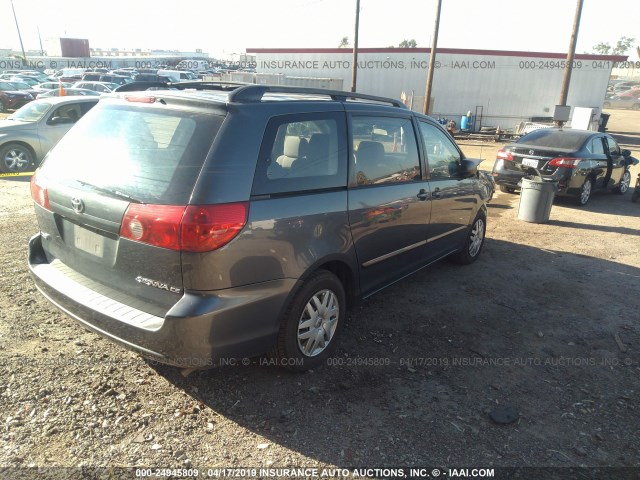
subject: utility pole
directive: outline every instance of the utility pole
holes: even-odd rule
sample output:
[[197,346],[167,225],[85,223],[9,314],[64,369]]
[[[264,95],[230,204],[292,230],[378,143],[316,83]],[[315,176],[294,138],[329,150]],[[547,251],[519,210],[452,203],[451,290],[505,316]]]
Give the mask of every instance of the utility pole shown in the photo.
[[27,61],[26,60],[26,56],[22,40],[16,15],[13,3],[13,0],[11,0],[11,5],[17,30],[21,47],[21,49],[23,57],[23,65],[26,65]]
[[352,77],[351,92],[356,92],[357,78],[357,66],[358,44],[359,16],[360,6],[360,0],[356,0],[355,30],[354,41],[353,54]]
[[42,44],[41,36],[39,28],[39,25],[37,28],[39,40],[41,52],[42,57],[43,56],[45,56],[44,51]]
[[[565,68],[561,92],[559,101],[559,105],[566,106],[569,87],[570,83],[575,52],[583,4],[583,0],[578,0],[574,20],[573,27]],[[564,122],[556,122],[559,127]]]
[[428,115],[429,111],[429,107],[433,78],[437,45],[442,0],[437,0],[437,6],[435,23],[429,62],[427,80],[424,103],[424,114]]

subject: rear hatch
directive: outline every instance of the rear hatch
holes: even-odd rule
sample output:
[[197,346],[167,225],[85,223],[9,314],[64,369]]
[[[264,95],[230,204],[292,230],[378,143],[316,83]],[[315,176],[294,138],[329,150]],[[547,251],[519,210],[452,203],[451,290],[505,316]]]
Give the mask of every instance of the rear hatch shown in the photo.
[[36,212],[43,239],[42,244],[49,263],[59,265],[64,273],[105,287],[107,296],[113,297],[113,291],[122,292],[122,303],[136,302],[135,307],[157,315],[165,313],[180,297],[183,287],[179,238],[181,221],[185,213],[195,183],[214,139],[224,119],[222,110],[165,98],[129,96],[129,100],[104,99],[77,123],[49,154],[32,181],[32,193],[36,202]]

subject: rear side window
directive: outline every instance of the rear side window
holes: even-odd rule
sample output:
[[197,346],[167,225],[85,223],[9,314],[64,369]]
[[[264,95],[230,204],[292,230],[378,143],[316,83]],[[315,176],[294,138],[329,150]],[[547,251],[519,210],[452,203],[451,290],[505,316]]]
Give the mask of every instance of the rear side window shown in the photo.
[[355,185],[365,185],[387,183],[396,183],[417,180],[421,178],[420,164],[415,134],[411,118],[404,118],[364,116],[354,116],[352,120]]
[[602,141],[602,137],[595,137],[590,143],[590,149],[592,153],[597,154],[605,154],[604,149]]
[[267,127],[263,141],[254,179],[253,195],[273,194],[342,187],[346,187],[347,174],[346,159],[347,154],[346,141],[346,126],[343,113],[321,113],[280,116],[272,118]]
[[102,103],[93,109],[73,128],[65,136],[50,153],[42,168],[43,175],[70,184],[80,182],[120,192],[144,203],[169,204],[187,204],[209,148],[225,117],[181,110]]

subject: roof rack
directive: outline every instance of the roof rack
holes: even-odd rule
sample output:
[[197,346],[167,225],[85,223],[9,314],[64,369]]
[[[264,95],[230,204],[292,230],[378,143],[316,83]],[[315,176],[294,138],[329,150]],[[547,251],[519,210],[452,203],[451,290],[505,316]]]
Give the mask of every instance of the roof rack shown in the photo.
[[186,82],[147,82],[141,81],[124,84],[115,89],[116,92],[121,92],[142,91],[150,89],[177,89],[181,90],[186,89],[215,90],[226,91],[235,89],[242,86],[253,85],[248,83],[238,82],[223,82],[225,81],[215,82],[194,81]]
[[264,94],[271,93],[300,94],[304,95],[327,96],[336,101],[345,102],[350,99],[365,100],[388,104],[401,108],[409,108],[399,100],[383,97],[359,93],[324,89],[292,86],[260,85],[242,82],[232,82],[220,81],[214,82],[192,81],[190,82],[134,82],[122,85],[114,91],[119,92],[141,91],[151,89],[187,89],[231,91],[228,96],[228,102],[251,103],[261,102]]
[[256,102],[260,102],[265,94],[270,93],[278,93],[299,94],[329,96],[333,100],[345,102],[349,99],[366,100],[389,104],[401,108],[407,108],[406,105],[399,100],[371,95],[358,93],[324,89],[290,86],[260,85],[250,84],[236,89],[231,92],[228,97],[229,102],[243,102],[247,103]]

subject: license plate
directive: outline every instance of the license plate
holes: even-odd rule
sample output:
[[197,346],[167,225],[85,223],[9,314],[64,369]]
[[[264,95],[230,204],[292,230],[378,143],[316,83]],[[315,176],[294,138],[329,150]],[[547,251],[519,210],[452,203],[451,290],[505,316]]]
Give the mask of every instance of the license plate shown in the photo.
[[535,168],[538,168],[538,160],[533,159],[529,158],[524,158],[522,161],[522,165]]
[[76,225],[74,225],[74,244],[76,248],[98,257],[102,257],[104,250],[104,238],[100,235]]

